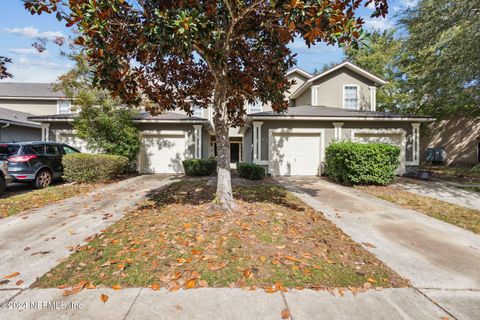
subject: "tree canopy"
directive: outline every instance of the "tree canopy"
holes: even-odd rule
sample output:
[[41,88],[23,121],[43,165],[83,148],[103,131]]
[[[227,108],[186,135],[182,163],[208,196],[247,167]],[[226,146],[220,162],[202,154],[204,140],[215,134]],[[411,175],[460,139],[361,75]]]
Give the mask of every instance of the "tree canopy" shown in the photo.
[[13,61],[9,58],[4,56],[0,56],[0,79],[2,79],[12,77],[12,74],[7,71],[7,67],[6,65],[7,63],[11,63]]
[[94,69],[94,82],[131,104],[138,104],[144,96],[153,102],[148,110],[155,114],[165,110],[181,109],[191,114],[193,105],[204,107],[212,106],[218,155],[217,162],[217,202],[222,209],[231,210],[234,206],[230,174],[229,125],[240,125],[243,121],[246,103],[258,101],[270,104],[275,111],[282,111],[288,107],[283,94],[292,85],[286,78],[287,70],[294,65],[294,57],[287,45],[296,36],[302,37],[309,46],[318,42],[330,44],[355,44],[366,36],[362,28],[364,21],[356,15],[362,5],[374,4],[375,10],[372,16],[385,16],[388,10],[387,0],[169,0],[162,1],[142,0],[26,0],[25,7],[32,13],[56,13],[58,19],[66,21],[68,27],[78,28],[79,35],[75,42],[82,47]]

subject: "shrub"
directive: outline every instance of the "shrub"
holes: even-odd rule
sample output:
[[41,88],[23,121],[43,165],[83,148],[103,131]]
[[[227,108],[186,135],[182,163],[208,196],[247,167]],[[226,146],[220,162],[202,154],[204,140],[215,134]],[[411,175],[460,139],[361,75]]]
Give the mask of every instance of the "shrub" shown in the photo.
[[400,149],[393,145],[381,143],[362,143],[346,141],[333,143],[328,146],[326,150],[326,174],[334,180],[340,183],[351,185],[368,184],[385,185],[392,182],[399,164],[399,159]]
[[182,161],[185,173],[188,176],[206,176],[211,175],[215,172],[216,166],[216,160],[212,158],[208,159],[191,159]]
[[64,173],[63,177],[66,181],[73,182],[97,182],[108,181],[113,179],[124,173],[127,168],[129,161],[127,157],[115,155],[78,153],[79,154],[71,154],[63,156],[62,162],[64,167]]
[[239,162],[238,164],[237,162],[237,171],[240,177],[252,180],[260,180],[264,178],[265,176],[265,169],[257,164]]

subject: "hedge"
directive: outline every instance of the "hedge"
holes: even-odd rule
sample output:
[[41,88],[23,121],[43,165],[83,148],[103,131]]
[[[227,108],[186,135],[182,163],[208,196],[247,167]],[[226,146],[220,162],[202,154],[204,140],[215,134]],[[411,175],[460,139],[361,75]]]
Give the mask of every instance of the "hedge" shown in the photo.
[[399,165],[399,160],[400,148],[389,144],[381,143],[362,143],[346,141],[344,142],[336,142],[329,145],[326,150],[326,175],[340,183],[350,185],[362,185],[366,184],[385,185],[391,183],[394,178],[397,169]]
[[265,169],[257,164],[239,162],[238,164],[237,162],[237,172],[240,177],[252,180],[260,180],[264,178],[265,176]]
[[128,158],[116,155],[96,154],[76,153],[78,154],[71,154],[63,156],[62,161],[64,169],[63,177],[66,181],[73,182],[100,182],[112,180],[125,172],[129,163]]
[[185,173],[188,176],[207,176],[211,175],[215,172],[216,166],[216,160],[212,158],[208,159],[191,159],[182,161]]

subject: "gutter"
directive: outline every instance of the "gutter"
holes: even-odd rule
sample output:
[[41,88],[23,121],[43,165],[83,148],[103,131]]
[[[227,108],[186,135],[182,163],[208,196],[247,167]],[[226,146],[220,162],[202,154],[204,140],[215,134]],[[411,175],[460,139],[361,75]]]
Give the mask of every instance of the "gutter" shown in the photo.
[[2,120],[6,125],[0,128],[6,128],[11,125],[13,125],[25,127],[36,128],[40,129],[41,128],[41,124],[25,123],[13,121],[7,120]]
[[293,120],[322,121],[397,121],[420,122],[432,122],[436,120],[436,118],[424,117],[426,118],[406,117],[356,117],[344,116],[346,117],[338,116],[333,117],[317,116],[310,116],[312,117],[304,116],[247,116],[248,118],[247,123],[256,120]]

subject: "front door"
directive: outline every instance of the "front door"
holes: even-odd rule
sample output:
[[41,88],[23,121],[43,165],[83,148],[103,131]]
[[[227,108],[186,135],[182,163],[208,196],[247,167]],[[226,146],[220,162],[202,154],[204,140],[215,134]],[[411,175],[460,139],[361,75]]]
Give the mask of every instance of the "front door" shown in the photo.
[[240,161],[240,143],[230,143],[230,162],[232,163],[236,163]]

